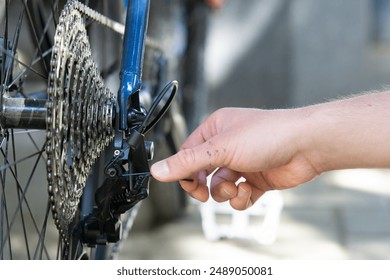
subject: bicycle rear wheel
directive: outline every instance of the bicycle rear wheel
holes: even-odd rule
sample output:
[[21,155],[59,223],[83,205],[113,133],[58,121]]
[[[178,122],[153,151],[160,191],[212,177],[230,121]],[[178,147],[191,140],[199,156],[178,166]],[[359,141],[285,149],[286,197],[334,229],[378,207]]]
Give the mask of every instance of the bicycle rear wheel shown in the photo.
[[[0,2],[0,44],[2,48],[0,55],[0,75],[1,79],[0,112],[0,201],[0,259],[37,259],[90,258],[89,254],[94,254],[94,250],[86,252],[75,236],[73,252],[69,253],[69,249],[59,234],[52,216],[52,204],[49,199],[46,170],[48,157],[46,152],[47,146],[46,117],[48,80],[50,73],[50,62],[56,27],[65,2],[60,0],[34,1],[13,1],[8,0]],[[113,45],[106,45],[101,42],[113,42],[113,40],[100,40],[100,44],[94,44],[96,48],[92,50],[93,57],[108,58],[97,61],[102,79],[110,79],[117,69],[120,51],[110,49]],[[114,3],[110,1],[87,1],[90,7],[99,8],[101,12],[109,11],[121,17],[121,0]],[[87,20],[87,27],[90,36],[97,35],[105,38],[106,31]],[[102,53],[107,53],[110,48],[109,55],[103,57]],[[117,41],[114,46],[121,46],[121,42]],[[72,227],[78,221],[76,217]],[[77,209],[76,216],[81,215]]]

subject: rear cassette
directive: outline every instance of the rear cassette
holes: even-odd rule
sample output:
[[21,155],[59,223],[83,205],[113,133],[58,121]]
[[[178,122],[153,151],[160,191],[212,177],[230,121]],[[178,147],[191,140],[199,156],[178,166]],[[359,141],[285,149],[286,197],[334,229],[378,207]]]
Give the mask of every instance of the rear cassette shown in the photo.
[[69,225],[75,216],[90,169],[97,158],[113,138],[113,117],[115,100],[113,95],[105,86],[95,63],[92,58],[90,45],[85,26],[85,19],[82,11],[83,7],[78,1],[70,1],[63,10],[58,23],[54,41],[48,85],[47,120],[47,175],[49,186],[49,192],[53,216],[57,227],[65,243],[69,241]]

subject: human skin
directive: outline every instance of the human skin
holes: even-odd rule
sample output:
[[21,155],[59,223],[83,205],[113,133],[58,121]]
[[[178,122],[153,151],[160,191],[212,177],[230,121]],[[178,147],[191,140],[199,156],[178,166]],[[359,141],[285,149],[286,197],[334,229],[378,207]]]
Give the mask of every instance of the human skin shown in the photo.
[[[281,190],[291,188],[307,182],[328,171],[340,169],[361,168],[390,168],[390,92],[367,94],[300,108],[277,110],[266,110],[242,108],[223,108],[210,115],[184,142],[179,152],[151,166],[151,172],[154,178],[162,182],[179,181],[183,189],[196,199],[205,202],[210,194],[214,200],[221,202],[229,200],[232,207],[238,210],[243,210],[249,207],[268,190]],[[206,186],[206,177],[212,173],[210,186]],[[240,183],[236,184],[238,178],[243,178]]]

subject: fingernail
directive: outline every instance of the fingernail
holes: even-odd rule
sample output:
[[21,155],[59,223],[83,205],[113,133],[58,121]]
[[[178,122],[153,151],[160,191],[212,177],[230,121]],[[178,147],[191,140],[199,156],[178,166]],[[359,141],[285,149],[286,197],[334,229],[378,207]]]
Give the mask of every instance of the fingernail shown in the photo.
[[250,198],[249,196],[248,198],[248,191],[241,187],[239,187],[237,196],[247,198],[248,200],[246,204],[245,210],[246,209],[252,206],[253,203],[252,202]]
[[169,168],[165,160],[162,160],[152,165],[151,170],[154,177],[161,178],[165,178],[169,176],[170,174]]
[[248,195],[248,193],[244,188],[240,187],[239,186],[237,196],[242,197],[247,197]]
[[225,189],[222,189],[222,195],[226,198],[231,198],[232,196],[230,192]]

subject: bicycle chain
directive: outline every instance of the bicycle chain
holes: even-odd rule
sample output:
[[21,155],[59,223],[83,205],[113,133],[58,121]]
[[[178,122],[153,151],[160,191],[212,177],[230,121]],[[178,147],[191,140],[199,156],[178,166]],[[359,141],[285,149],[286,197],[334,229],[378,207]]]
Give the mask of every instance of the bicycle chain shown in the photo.
[[85,25],[85,16],[111,28],[112,21],[75,0],[69,0],[65,6],[59,18],[54,39],[48,84],[47,121],[47,169],[48,189],[52,214],[56,225],[65,244],[69,245],[70,225],[75,217],[83,190],[91,167],[100,154],[114,137],[113,120],[115,97],[105,86],[93,59]]

